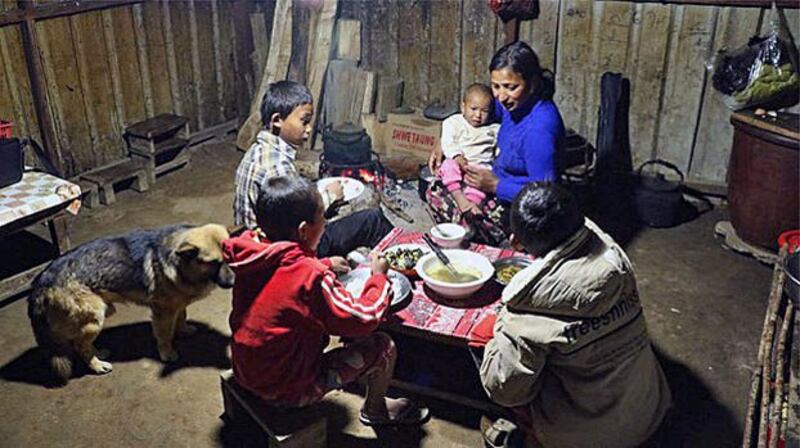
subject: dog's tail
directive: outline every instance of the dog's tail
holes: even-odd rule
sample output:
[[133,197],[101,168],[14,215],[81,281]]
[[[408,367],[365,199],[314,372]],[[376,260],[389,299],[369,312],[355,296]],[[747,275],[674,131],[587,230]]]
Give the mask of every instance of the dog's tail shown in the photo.
[[46,292],[41,288],[34,287],[28,299],[28,315],[31,322],[34,335],[38,344],[43,350],[48,359],[52,369],[62,384],[66,383],[72,375],[72,353],[70,349],[59,344],[52,337],[46,313],[45,296]]

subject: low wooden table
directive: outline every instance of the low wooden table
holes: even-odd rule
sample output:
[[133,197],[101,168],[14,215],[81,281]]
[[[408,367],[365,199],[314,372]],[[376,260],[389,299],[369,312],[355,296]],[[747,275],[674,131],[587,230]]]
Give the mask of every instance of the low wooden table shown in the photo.
[[[461,372],[462,375],[471,374],[477,376],[477,368],[472,361],[467,344],[470,332],[487,314],[493,313],[498,306],[503,287],[491,280],[470,298],[458,300],[443,298],[425,286],[421,279],[411,279],[413,284],[412,297],[409,305],[392,316],[382,325],[382,329],[395,335],[417,339],[416,346],[423,344],[425,351],[433,357],[437,357],[437,352],[445,350],[459,357],[463,356],[472,372]],[[415,393],[426,395],[489,412],[502,413],[502,409],[493,403],[481,392],[478,398],[472,398],[437,387],[431,387],[397,378],[392,381],[393,386]],[[424,244],[421,233],[410,232],[397,228],[391,232],[376,246],[376,250],[384,250],[394,245],[408,243]],[[492,262],[498,259],[513,256],[529,256],[509,249],[504,249],[478,244],[471,244],[468,249],[486,256]],[[399,350],[398,365],[404,362],[403,346],[398,343]]]
[[[4,239],[26,228],[43,222],[47,223],[52,241],[58,255],[70,249],[70,242],[67,232],[68,214],[76,214],[80,204],[81,189],[75,184],[46,173],[30,171],[24,174],[20,182],[0,189],[0,239]],[[30,282],[48,263],[44,263],[4,279],[0,279],[0,300],[17,294],[26,290],[29,286]]]

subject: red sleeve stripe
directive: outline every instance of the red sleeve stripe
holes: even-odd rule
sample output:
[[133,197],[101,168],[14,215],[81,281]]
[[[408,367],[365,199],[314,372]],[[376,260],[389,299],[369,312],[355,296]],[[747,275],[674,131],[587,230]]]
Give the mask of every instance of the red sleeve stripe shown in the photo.
[[355,308],[363,312],[373,312],[384,305],[384,299],[389,290],[389,284],[387,281],[380,294],[372,304],[368,305],[358,302],[345,288],[340,285],[337,286],[335,282],[335,275],[332,273],[325,273],[322,284],[332,301]]
[[377,309],[383,304],[383,300],[388,290],[389,282],[385,284],[384,289],[372,305],[367,305],[358,301],[341,285],[336,285],[334,273],[330,272],[323,277],[323,285],[327,285],[333,298],[353,307],[357,308],[365,312],[371,312]]
[[339,309],[358,317],[366,321],[380,319],[387,309],[385,301],[390,289],[388,281],[384,286],[380,294],[374,303],[367,306],[363,304],[356,302],[350,294],[342,288],[338,288],[334,285],[333,280],[326,275],[323,279],[322,286],[323,293],[330,302]]

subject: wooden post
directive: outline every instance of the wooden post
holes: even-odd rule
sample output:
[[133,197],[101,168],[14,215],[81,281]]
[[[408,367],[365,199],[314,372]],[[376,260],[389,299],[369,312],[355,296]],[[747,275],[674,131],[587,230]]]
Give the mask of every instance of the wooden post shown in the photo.
[[[65,171],[63,160],[56,136],[49,110],[44,74],[36,33],[35,22],[31,17],[20,23],[21,27],[25,59],[30,79],[31,89],[35,112],[41,133],[42,141],[45,150],[44,154],[48,157],[50,164],[55,168],[57,176],[64,177]],[[36,6],[29,0],[20,0],[18,4],[20,9],[30,9]]]
[[58,255],[62,255],[71,248],[71,244],[68,232],[68,223],[66,213],[62,212],[48,221],[48,225],[51,238],[54,245],[57,249]]
[[317,123],[321,108],[325,74],[330,57],[332,41],[338,6],[338,0],[322,0],[322,8],[318,14],[316,29],[309,47],[310,60],[307,66],[308,73],[306,81],[315,103],[315,111],[312,121],[312,134],[309,140],[309,149],[314,149],[317,136]]
[[266,59],[256,91],[251,101],[248,118],[240,128],[237,137],[237,148],[246,151],[255,140],[258,133],[264,126],[260,111],[261,101],[270,83],[285,79],[289,69],[289,63],[291,55],[292,15],[292,0],[279,0],[275,7],[269,52]]
[[248,78],[252,84],[253,78],[253,63],[251,56],[253,50],[252,45],[252,32],[249,24],[248,9],[248,3],[243,0],[236,0],[233,7],[233,25],[235,45],[234,58],[234,62],[237,76],[235,77],[236,89],[235,87],[236,95],[239,100],[237,104],[240,118],[249,115],[250,99],[252,94],[251,85],[248,81]]
[[505,38],[505,45],[519,40],[520,24],[520,20],[516,18],[510,20],[504,24]]

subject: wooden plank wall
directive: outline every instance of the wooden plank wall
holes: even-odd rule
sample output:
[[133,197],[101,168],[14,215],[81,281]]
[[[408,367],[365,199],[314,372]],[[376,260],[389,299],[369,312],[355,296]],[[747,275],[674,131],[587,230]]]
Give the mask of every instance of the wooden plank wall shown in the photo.
[[[238,117],[247,111],[268,54],[276,1],[208,0],[166,1],[162,0],[38,22],[37,27],[56,134],[70,176],[124,156],[122,129],[129,124],[163,112],[177,112],[189,116],[193,130],[200,130]],[[710,54],[724,46],[740,46],[751,35],[770,27],[764,9],[589,0],[540,0],[541,17],[521,25],[520,36],[538,52],[543,66],[556,72],[556,99],[566,123],[593,141],[596,133],[600,77],[604,71],[619,71],[631,80],[630,136],[635,165],[656,156],[675,162],[694,179],[724,183],[732,132],[728,112],[711,86],[703,64]],[[400,77],[405,81],[405,103],[418,108],[435,101],[458,101],[463,88],[475,81],[489,82],[487,68],[493,52],[503,43],[503,27],[488,8],[485,0],[339,0],[338,18],[361,20],[362,66],[383,76]],[[39,135],[35,117],[18,25],[0,27],[0,92],[0,117],[16,121],[16,135]],[[319,20],[319,1],[293,0],[292,52],[288,78],[307,83],[313,34]],[[797,9],[784,11],[792,36],[799,38],[800,16]],[[14,7],[14,2],[0,2],[0,10]]]
[[[567,124],[594,142],[600,96],[600,78],[605,71],[618,71],[631,80],[630,135],[635,165],[654,157],[664,158],[678,164],[692,179],[724,184],[732,135],[728,111],[711,85],[704,63],[712,53],[724,46],[737,47],[745,43],[750,36],[768,27],[767,12],[760,8],[727,7],[588,0],[540,0],[540,18],[521,24],[520,38],[532,45],[539,55],[543,66],[555,71],[557,84],[556,101]],[[435,101],[457,101],[463,88],[475,81],[489,82],[487,68],[493,53],[503,42],[502,25],[489,10],[485,0],[342,0],[340,17],[362,21],[363,66],[385,76],[398,76],[405,81],[404,102],[418,108]],[[783,10],[793,36],[797,39],[800,26],[798,10]]]
[[[140,120],[165,112],[176,112],[189,117],[192,131],[202,130],[239,117],[249,104],[255,80],[261,76],[258,54],[267,52],[269,43],[263,41],[264,33],[268,38],[272,25],[274,1],[236,2],[221,0],[192,0],[188,1],[150,1],[140,4],[39,21],[36,25],[43,61],[51,112],[67,175],[71,176],[124,157],[125,149],[122,134],[125,127]],[[42,142],[35,117],[19,25],[0,27],[0,118],[14,120],[16,136],[30,135]],[[261,18],[263,23],[254,35],[250,22],[250,18]],[[15,8],[15,2],[0,2],[0,11]],[[237,6],[246,21],[235,22]]]

